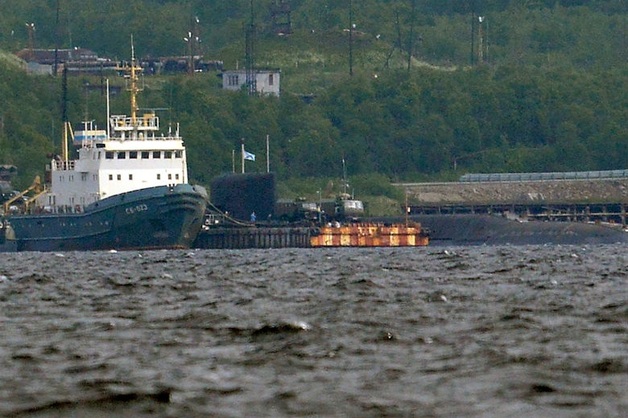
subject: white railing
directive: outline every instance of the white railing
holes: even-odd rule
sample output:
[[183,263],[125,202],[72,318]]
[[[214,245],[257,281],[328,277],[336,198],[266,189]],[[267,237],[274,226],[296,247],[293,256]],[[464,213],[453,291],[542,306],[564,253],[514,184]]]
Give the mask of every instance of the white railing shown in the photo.
[[159,129],[159,117],[150,114],[139,117],[136,117],[134,122],[132,117],[124,115],[114,115],[110,117],[111,126],[115,131],[140,130],[151,130],[155,131]]
[[74,170],[75,165],[75,161],[71,160],[67,161],[59,160],[53,160],[52,165],[53,165],[52,170],[55,171],[69,171]]

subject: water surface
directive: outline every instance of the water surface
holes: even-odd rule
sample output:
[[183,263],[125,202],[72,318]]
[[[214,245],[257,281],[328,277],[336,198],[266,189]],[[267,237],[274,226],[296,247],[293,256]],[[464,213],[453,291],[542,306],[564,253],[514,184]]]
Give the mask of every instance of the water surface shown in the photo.
[[155,417],[349,416],[458,417],[621,417],[628,409],[628,261],[624,245],[571,247],[480,247],[367,249],[195,250],[191,251],[36,253],[3,254],[0,266],[0,415],[23,417]]

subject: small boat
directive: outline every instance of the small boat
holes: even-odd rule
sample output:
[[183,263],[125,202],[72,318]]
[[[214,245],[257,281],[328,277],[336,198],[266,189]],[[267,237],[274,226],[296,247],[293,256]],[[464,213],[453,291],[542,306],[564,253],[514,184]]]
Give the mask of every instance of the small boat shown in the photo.
[[[83,128],[74,135],[69,124],[65,120],[62,155],[51,160],[46,171],[46,183],[35,181],[31,187],[5,203],[0,221],[0,251],[47,251],[161,249],[190,248],[202,227],[209,195],[202,186],[188,184],[186,150],[177,125],[174,132],[160,133],[159,118],[153,111],[138,116],[137,96],[140,90],[138,86],[138,74],[142,69],[137,66],[133,50],[130,64],[117,69],[128,74],[131,103],[130,115],[108,115],[108,130],[100,130],[91,122],[84,123]],[[68,149],[69,135],[77,149],[75,158],[70,160]]]

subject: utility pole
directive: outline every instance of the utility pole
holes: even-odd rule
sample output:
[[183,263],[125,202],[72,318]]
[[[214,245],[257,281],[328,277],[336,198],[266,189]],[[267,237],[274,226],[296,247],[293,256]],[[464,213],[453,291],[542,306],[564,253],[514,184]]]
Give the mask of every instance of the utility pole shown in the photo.
[[195,16],[192,23],[192,28],[188,32],[187,36],[182,39],[187,43],[188,65],[188,73],[192,76],[195,72],[195,56],[196,50],[195,45],[200,44],[199,29],[198,30],[199,21],[198,17]]
[[470,0],[471,10],[471,42],[470,59],[470,63],[472,67],[475,63],[475,36],[476,4],[476,0]]
[[412,5],[410,29],[410,33],[408,43],[408,61],[407,68],[410,72],[412,59],[414,44],[414,29],[416,14],[416,0],[412,0]]
[[271,4],[270,9],[271,16],[273,23],[273,29],[275,33],[280,34],[292,34],[291,12],[291,8],[289,3],[285,0],[274,0],[273,4]]
[[248,92],[249,95],[254,95],[257,91],[256,87],[255,70],[254,71],[255,63],[254,54],[255,30],[253,4],[253,0],[250,0],[250,22],[247,26],[245,33],[245,56],[246,76],[246,80]]
[[484,61],[484,55],[483,34],[483,23],[485,18],[483,16],[479,16],[478,19],[478,63],[483,65]]
[[30,57],[31,60],[34,60],[35,56],[34,56],[35,34],[35,24],[33,23],[25,23],[28,33],[28,45]]
[[56,8],[55,41],[54,61],[53,70],[53,76],[57,77],[58,73],[58,63],[59,65],[58,51],[60,43],[60,0],[56,0]]
[[349,73],[351,77],[353,74],[353,44],[352,40],[353,36],[353,29],[354,25],[353,20],[353,8],[352,6],[353,0],[350,0],[349,11],[349,18],[350,22],[349,29]]

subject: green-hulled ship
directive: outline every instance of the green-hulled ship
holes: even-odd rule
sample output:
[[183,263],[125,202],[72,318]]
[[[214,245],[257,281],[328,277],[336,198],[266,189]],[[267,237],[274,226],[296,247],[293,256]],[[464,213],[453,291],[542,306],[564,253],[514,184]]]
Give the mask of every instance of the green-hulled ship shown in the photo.
[[[62,155],[51,160],[46,172],[46,181],[42,184],[36,182],[30,189],[36,194],[24,202],[22,196],[6,201],[0,223],[0,251],[54,251],[189,248],[202,227],[208,196],[204,187],[188,184],[186,150],[178,128],[165,134],[160,132],[158,116],[153,112],[139,115],[137,103],[139,68],[132,53],[131,63],[123,68],[128,73],[131,102],[130,115],[108,115],[108,128],[100,131],[93,123],[84,123],[82,130],[73,134],[69,124],[65,123]],[[76,148],[77,158],[70,159],[68,150],[70,138]]]

